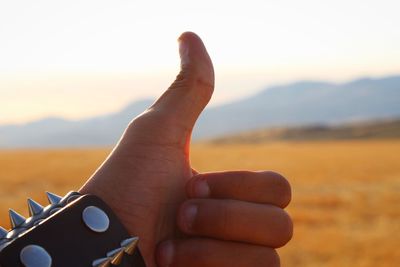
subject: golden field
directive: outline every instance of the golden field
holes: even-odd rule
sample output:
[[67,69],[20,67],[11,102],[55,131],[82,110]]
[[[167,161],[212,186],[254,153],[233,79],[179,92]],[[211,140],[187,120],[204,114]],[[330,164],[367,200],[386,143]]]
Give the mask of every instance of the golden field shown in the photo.
[[[295,230],[293,240],[284,248],[280,250],[282,265],[287,267],[304,266],[353,267],[400,266],[400,140],[386,140],[382,141],[291,142],[279,142],[260,144],[229,144],[225,145],[195,144],[192,149],[192,161],[195,168],[200,171],[210,171],[230,169],[266,169],[278,171],[286,176],[291,182],[293,191],[293,201],[288,209],[294,220]],[[45,204],[44,190],[53,191],[60,194],[79,187],[104,159],[109,151],[108,149],[75,149],[73,150],[16,150],[0,151],[0,224],[8,228],[7,208],[11,207],[26,215],[26,197],[31,197]]]

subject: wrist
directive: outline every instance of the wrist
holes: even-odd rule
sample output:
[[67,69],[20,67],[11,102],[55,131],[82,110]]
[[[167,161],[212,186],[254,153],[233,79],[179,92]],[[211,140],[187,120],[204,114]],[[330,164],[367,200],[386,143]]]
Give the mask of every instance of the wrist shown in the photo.
[[111,262],[115,266],[129,266],[133,263],[138,266],[145,266],[137,246],[138,238],[130,236],[125,228],[108,205],[98,197],[91,195],[82,195],[73,191],[63,198],[48,193],[50,204],[40,210],[38,204],[28,206],[31,212],[36,210],[38,213],[25,220],[20,216],[12,217],[13,227],[2,240],[6,240],[0,252],[0,263],[1,267],[16,266],[24,266],[29,267],[38,265],[29,265],[29,260],[38,259],[50,260],[50,265],[43,265],[60,267],[67,266],[110,266]]

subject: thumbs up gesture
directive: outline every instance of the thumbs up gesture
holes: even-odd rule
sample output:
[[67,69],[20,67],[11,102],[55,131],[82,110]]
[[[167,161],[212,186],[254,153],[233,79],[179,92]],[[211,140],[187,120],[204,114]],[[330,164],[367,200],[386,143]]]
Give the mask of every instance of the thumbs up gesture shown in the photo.
[[214,72],[212,62],[201,40],[196,34],[188,32],[181,35],[179,39],[179,49],[181,60],[181,69],[174,82],[155,103],[130,123],[121,139],[107,159],[80,190],[81,193],[89,193],[99,196],[112,208],[131,234],[138,235],[141,240],[139,245],[148,267],[216,267],[279,266],[279,258],[274,249],[287,243],[292,237],[292,221],[283,209],[289,203],[291,195],[289,183],[280,174],[269,172],[231,171],[199,174],[191,168],[189,157],[191,132],[198,117],[211,98],[214,88]]

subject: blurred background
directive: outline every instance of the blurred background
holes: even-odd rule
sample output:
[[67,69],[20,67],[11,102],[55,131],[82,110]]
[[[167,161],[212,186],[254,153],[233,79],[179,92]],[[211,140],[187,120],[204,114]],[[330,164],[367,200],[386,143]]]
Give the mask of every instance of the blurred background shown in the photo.
[[0,221],[0,225],[9,228],[7,209],[12,207],[26,216],[25,197],[32,197],[45,205],[45,190],[62,194],[81,185],[105,158],[129,121],[152,103],[173,81],[178,71],[179,63],[176,40],[182,32],[190,30],[202,36],[214,63],[216,74],[216,90],[209,106],[200,118],[195,130],[191,159],[195,168],[201,171],[233,169],[269,169],[281,172],[290,179],[293,189],[293,201],[289,209],[295,224],[294,240],[280,251],[283,266],[398,266],[400,261],[400,210],[398,206],[400,199],[400,15],[400,3],[394,0],[280,1],[204,1],[193,3],[185,1],[122,1],[90,0],[83,1],[18,0],[0,2]]

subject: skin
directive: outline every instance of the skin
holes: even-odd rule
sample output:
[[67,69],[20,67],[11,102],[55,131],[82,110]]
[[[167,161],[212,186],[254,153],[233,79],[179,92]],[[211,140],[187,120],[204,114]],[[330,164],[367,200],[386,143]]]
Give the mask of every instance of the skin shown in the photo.
[[181,61],[181,70],[175,81],[153,105],[131,122],[117,145],[105,161],[81,189],[81,193],[98,195],[112,208],[131,234],[140,237],[140,248],[148,267],[173,267],[210,267],[279,266],[279,258],[274,248],[284,246],[291,238],[293,225],[290,218],[283,209],[290,202],[291,192],[289,184],[285,178],[274,172],[231,171],[199,174],[190,167],[189,154],[191,132],[198,117],[211,98],[214,88],[214,72],[211,60],[200,38],[194,33],[186,32],[178,38]]

